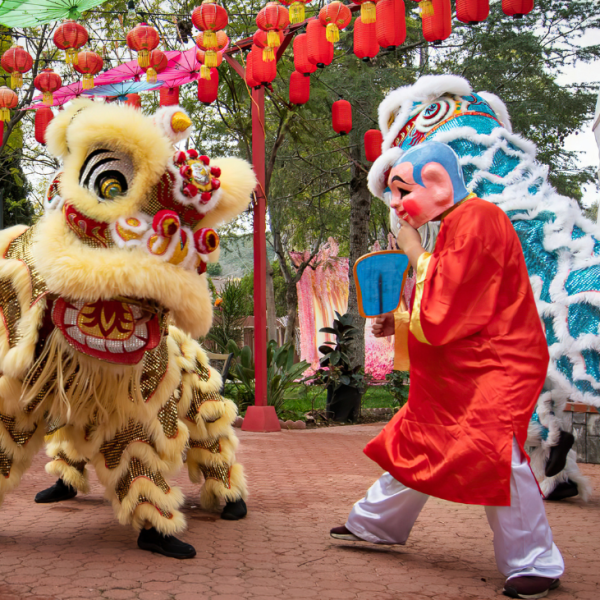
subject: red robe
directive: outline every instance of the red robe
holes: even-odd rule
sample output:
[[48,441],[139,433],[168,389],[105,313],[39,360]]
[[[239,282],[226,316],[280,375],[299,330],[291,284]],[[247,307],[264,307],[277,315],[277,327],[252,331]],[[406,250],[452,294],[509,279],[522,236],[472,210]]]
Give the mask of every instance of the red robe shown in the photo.
[[545,338],[536,307],[520,243],[512,224],[503,211],[490,202],[473,197],[459,205],[443,219],[433,254],[424,253],[419,260],[408,342],[410,359],[410,389],[408,402],[375,439],[366,446],[365,453],[404,485],[429,495],[460,503],[499,506],[510,506],[510,484],[512,440],[515,435],[521,450],[526,439],[529,421],[546,376],[549,357]]

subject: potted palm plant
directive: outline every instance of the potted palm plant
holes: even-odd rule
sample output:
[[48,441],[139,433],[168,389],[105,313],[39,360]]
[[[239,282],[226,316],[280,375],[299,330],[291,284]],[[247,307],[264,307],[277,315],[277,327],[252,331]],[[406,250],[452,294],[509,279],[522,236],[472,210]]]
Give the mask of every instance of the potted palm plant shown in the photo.
[[327,392],[326,412],[328,417],[335,421],[341,422],[356,421],[360,415],[361,400],[366,388],[367,380],[362,365],[352,366],[349,357],[350,348],[358,331],[352,324],[352,318],[350,314],[341,315],[337,313],[332,327],[321,328],[320,332],[335,335],[335,341],[328,341],[318,348],[323,355],[320,359],[320,367],[313,376],[313,380],[326,386]]

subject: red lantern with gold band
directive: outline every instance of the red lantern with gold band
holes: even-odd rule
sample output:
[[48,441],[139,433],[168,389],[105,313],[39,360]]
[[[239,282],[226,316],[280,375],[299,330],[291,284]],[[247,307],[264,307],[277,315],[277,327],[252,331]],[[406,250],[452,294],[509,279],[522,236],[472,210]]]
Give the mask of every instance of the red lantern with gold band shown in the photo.
[[277,2],[268,2],[266,6],[258,12],[256,19],[256,24],[260,30],[267,31],[267,43],[270,48],[277,48],[280,44],[279,32],[288,27],[290,22],[288,10],[283,6]]
[[378,0],[354,0],[355,4],[361,5],[361,17],[363,24],[370,24],[376,22],[376,4]]
[[218,67],[222,64],[223,56],[223,52],[216,52],[216,60],[213,68],[209,67],[206,64],[206,57],[208,53],[198,49],[196,53],[198,61],[201,63],[200,77],[203,79],[210,80],[211,74],[212,69]]
[[51,106],[53,102],[53,92],[59,89],[62,85],[62,78],[50,68],[46,68],[34,78],[34,87],[43,93],[43,103],[49,106]]
[[47,127],[54,117],[53,113],[51,108],[44,106],[36,110],[34,124],[35,134],[35,138],[37,142],[43,145],[46,145],[45,136]]
[[530,13],[533,9],[534,5],[534,0],[502,0],[502,9],[505,14],[509,16],[513,16],[513,18],[517,19],[521,18],[525,15]]
[[204,104],[208,105],[215,101],[218,97],[219,75],[218,71],[216,68],[210,69],[210,79],[198,79],[198,100]]
[[160,106],[162,107],[166,106],[179,105],[179,86],[175,86],[173,87],[161,87],[159,92],[160,98]]
[[254,76],[254,53],[261,51],[254,46],[252,48],[246,57],[245,74],[245,81],[249,88],[259,88],[261,84]]
[[126,43],[130,49],[138,53],[138,64],[141,68],[150,66],[150,52],[158,46],[160,39],[158,32],[152,27],[144,23],[140,23],[126,35]]
[[307,103],[310,98],[310,76],[295,71],[291,73],[289,85],[289,100],[291,104],[301,105]]
[[364,146],[366,159],[370,162],[374,162],[382,153],[382,149],[383,137],[381,131],[377,129],[371,129],[364,133]]
[[18,96],[14,91],[4,85],[3,87],[0,87],[0,118],[3,122],[10,120],[10,110],[15,108],[18,104]]
[[[253,44],[257,47],[262,49],[263,60],[268,61],[272,61],[276,59],[276,53],[274,47],[269,46],[268,41],[268,33],[265,31],[259,29],[254,33],[253,38]],[[280,46],[283,41],[284,36],[282,31],[278,31],[278,36],[279,42],[277,46]]]
[[326,29],[318,19],[309,19],[307,26],[307,37],[308,61],[320,68],[330,65],[334,56],[334,49],[333,44],[327,40]]
[[56,47],[66,52],[66,64],[77,64],[77,56],[78,50],[86,44],[89,36],[85,28],[81,25],[71,20],[66,20],[56,30],[53,37],[53,40]]
[[11,75],[11,87],[14,89],[22,87],[23,83],[23,74],[31,70],[33,64],[33,60],[30,54],[23,48],[15,45],[7,50],[2,56],[1,61],[1,65],[4,70]]
[[156,83],[158,74],[168,67],[168,59],[165,53],[161,50],[155,49],[149,54],[149,66],[146,72],[146,81],[149,83]]
[[103,60],[101,56],[94,52],[88,51],[83,51],[77,54],[77,62],[73,64],[73,69],[82,74],[83,74],[82,88],[87,90],[94,88],[94,82],[93,77],[101,71],[103,67]]
[[306,33],[295,35],[293,43],[294,64],[295,70],[303,74],[309,74],[313,73],[318,69],[317,65],[310,62],[308,58],[308,50],[307,43],[308,39]]
[[196,28],[204,33],[203,44],[206,49],[216,49],[218,45],[216,32],[225,28],[228,24],[228,16],[227,11],[213,0],[204,0],[200,6],[194,9],[192,16],[192,22]]
[[450,0],[433,0],[433,16],[422,14],[422,24],[423,34],[426,40],[435,44],[438,44],[449,37],[452,30],[451,21],[452,9]]
[[484,21],[489,15],[489,0],[456,0],[456,11],[457,19],[464,23],[473,24]]
[[305,5],[309,3],[312,0],[280,0],[282,4],[283,4],[289,7],[289,13],[290,23],[293,24],[302,23],[305,19]]
[[[212,32],[201,32],[196,39],[196,44],[199,49],[205,53],[205,64],[207,68],[214,68],[218,66],[218,60],[217,53],[223,51],[229,43],[229,38],[225,32],[221,30],[214,33],[216,41],[215,43],[212,37]],[[210,39],[210,47],[207,40]]]
[[380,47],[391,48],[402,45],[406,39],[406,30],[405,5],[403,0],[379,0],[376,6],[377,19],[376,22],[376,35],[377,41]]
[[334,130],[337,133],[341,135],[346,135],[352,130],[352,108],[350,103],[345,100],[341,99],[333,103],[332,108],[332,126]]
[[363,61],[367,61],[378,54],[380,47],[377,41],[376,28],[376,23],[372,23],[366,24],[362,22],[362,17],[358,17],[355,22],[354,27],[354,54]]
[[253,76],[259,83],[265,85],[271,83],[276,78],[277,72],[276,61],[266,61],[263,59],[262,50],[254,46],[252,47],[253,57],[252,70]]
[[349,8],[341,2],[336,0],[326,5],[319,11],[319,19],[322,25],[326,27],[326,37],[329,42],[335,42],[339,41],[339,30],[344,29],[348,26],[352,18],[352,14]]

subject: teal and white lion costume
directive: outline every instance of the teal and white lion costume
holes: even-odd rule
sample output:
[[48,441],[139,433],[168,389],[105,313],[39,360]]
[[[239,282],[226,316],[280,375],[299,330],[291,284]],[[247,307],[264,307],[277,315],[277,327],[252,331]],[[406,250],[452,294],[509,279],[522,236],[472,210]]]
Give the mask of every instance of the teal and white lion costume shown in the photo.
[[[563,412],[567,399],[600,407],[600,227],[584,216],[575,200],[558,194],[548,181],[548,167],[536,162],[536,145],[513,132],[506,107],[497,96],[484,92],[475,93],[466,79],[451,75],[422,77],[415,84],[392,91],[379,106],[379,122],[383,137],[382,154],[372,166],[369,176],[369,186],[373,194],[386,201],[386,174],[391,165],[408,149],[426,140],[448,143],[459,156],[467,185],[476,195],[494,203],[504,210],[512,221],[521,241],[540,316],[544,323],[550,354],[550,361],[547,382],[531,422],[528,441],[533,467],[545,495],[550,494],[560,482],[576,482],[581,497],[587,498],[590,492],[589,485],[577,468],[575,451],[570,451],[566,468],[553,478],[544,477],[544,466],[552,446],[556,444],[563,425]],[[391,213],[393,228],[396,214]]]

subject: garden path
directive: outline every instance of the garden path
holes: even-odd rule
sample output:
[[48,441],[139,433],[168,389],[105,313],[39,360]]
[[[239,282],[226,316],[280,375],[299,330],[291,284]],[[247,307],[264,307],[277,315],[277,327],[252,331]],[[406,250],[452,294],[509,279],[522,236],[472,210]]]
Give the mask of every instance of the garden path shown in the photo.
[[[177,561],[137,550],[134,530],[118,525],[94,475],[90,494],[58,505],[35,505],[33,495],[53,482],[42,468],[47,459],[39,454],[18,491],[7,497],[0,511],[0,600],[65,600],[88,599],[125,600],[282,600],[307,598],[357,600],[467,600],[499,598],[503,581],[494,564],[491,534],[482,509],[433,499],[426,506],[404,548],[342,543],[329,539],[328,528],[343,523],[353,502],[360,497],[381,471],[361,453],[363,445],[380,430],[381,424],[265,434],[241,433],[240,459],[246,466],[251,492],[248,519],[227,523],[197,508],[197,491],[184,472],[176,478],[188,498],[184,508],[190,527],[182,537],[196,546],[199,555],[193,560]],[[600,535],[600,465],[581,465],[583,472],[591,478],[597,492],[587,505],[577,500],[546,504],[557,544],[564,554],[567,570],[562,587],[549,597],[555,600],[595,600],[600,597]]]

